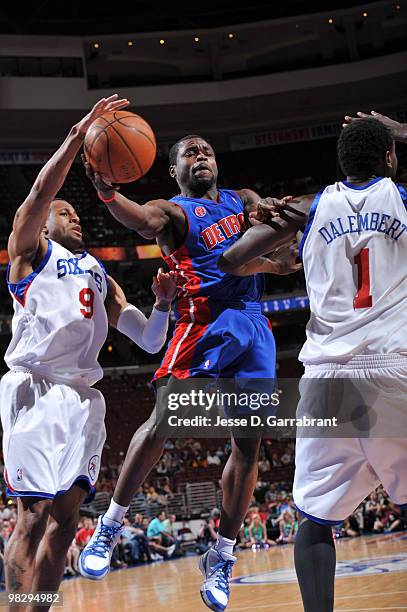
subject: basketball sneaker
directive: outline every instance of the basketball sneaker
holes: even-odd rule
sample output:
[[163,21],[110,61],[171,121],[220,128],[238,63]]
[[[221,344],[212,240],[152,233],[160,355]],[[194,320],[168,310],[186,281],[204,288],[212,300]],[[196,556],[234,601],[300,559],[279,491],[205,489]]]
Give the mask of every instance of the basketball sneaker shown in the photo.
[[229,583],[232,573],[232,568],[237,558],[225,552],[219,552],[215,549],[211,548],[199,559],[199,568],[204,577],[204,580],[200,590],[202,599],[208,608],[216,612],[223,612],[226,608],[228,604],[230,593]]
[[114,549],[124,528],[124,525],[106,525],[103,520],[104,515],[99,516],[97,526],[91,538],[79,557],[79,561],[78,565],[81,575],[92,580],[102,580],[109,571],[111,558]]

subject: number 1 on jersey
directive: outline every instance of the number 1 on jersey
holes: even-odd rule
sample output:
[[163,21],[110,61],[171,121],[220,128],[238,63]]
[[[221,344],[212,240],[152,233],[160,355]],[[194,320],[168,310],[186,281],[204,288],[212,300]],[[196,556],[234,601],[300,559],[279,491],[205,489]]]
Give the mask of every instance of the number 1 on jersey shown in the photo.
[[354,308],[357,309],[368,308],[372,306],[372,297],[370,294],[370,277],[369,254],[369,249],[364,247],[355,257],[355,262],[358,267],[358,291],[354,299]]
[[93,317],[94,311],[94,291],[90,288],[83,288],[79,293],[79,300],[81,304],[84,307],[79,310],[84,317],[89,319]]

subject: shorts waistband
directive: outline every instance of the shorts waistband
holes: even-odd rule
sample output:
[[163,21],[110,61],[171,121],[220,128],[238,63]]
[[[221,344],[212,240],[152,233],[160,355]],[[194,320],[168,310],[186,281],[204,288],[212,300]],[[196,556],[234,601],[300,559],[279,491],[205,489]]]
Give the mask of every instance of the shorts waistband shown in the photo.
[[57,375],[53,375],[34,368],[31,369],[26,367],[22,366],[13,365],[8,372],[20,372],[35,376],[55,384],[63,385],[67,385],[73,387],[90,387],[89,383],[84,379],[76,379],[68,380],[64,378]]
[[345,362],[330,362],[318,364],[305,364],[305,368],[325,370],[329,369],[333,370],[352,369],[370,369],[394,367],[407,369],[407,356],[399,354],[373,354],[371,355],[356,355],[352,357]]
[[12,372],[21,372],[29,374],[33,373],[32,372],[32,371],[25,367],[19,366],[12,366],[9,371]]
[[260,303],[256,302],[240,302],[236,304],[232,303],[229,307],[234,309],[243,310],[247,310],[245,311],[261,314],[262,312],[262,308]]

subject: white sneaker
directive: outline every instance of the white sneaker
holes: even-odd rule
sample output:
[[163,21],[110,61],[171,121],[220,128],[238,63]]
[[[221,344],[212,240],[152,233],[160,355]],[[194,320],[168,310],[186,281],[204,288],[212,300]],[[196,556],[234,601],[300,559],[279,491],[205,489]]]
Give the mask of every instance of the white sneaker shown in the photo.
[[176,545],[174,544],[167,548],[166,553],[166,557],[167,559],[171,557],[173,554],[176,548]]
[[78,565],[81,575],[92,580],[99,580],[104,578],[110,570],[110,564],[112,553],[124,529],[124,525],[106,525],[103,521],[104,515],[100,515],[98,520],[98,524],[92,537],[80,555]]
[[199,568],[204,577],[204,581],[201,587],[200,591],[202,599],[206,606],[215,612],[223,612],[227,607],[230,595],[229,581],[232,574],[232,568],[237,558],[225,552],[219,552],[215,549],[211,548],[199,559]]

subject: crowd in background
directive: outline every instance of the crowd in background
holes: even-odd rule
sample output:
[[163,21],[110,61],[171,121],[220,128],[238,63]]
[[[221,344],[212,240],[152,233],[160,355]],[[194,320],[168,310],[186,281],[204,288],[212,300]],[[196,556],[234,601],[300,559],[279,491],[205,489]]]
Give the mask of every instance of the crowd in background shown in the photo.
[[[191,439],[167,440],[162,457],[150,477],[137,492],[135,498],[145,510],[125,519],[125,529],[112,557],[112,567],[117,569],[145,562],[153,562],[192,553],[203,554],[216,540],[221,511],[217,508],[208,508],[202,514],[198,522],[190,523],[190,517],[167,513],[167,507],[175,493],[174,476],[186,469],[201,475],[212,473],[214,467],[219,468],[219,476],[229,456],[231,449],[229,440],[210,441]],[[294,440],[264,441],[261,446],[258,463],[259,475],[250,508],[244,520],[237,542],[239,548],[266,548],[294,543],[298,527],[298,516],[291,493],[292,481],[270,482],[276,468],[285,468],[292,474],[295,451]],[[333,528],[333,538],[358,537],[364,534],[393,532],[407,529],[407,514],[391,501],[381,486],[374,492],[340,525]],[[5,547],[16,525],[17,511],[15,499],[6,497],[4,481],[0,481],[2,492],[0,507],[0,584],[4,585],[3,557]],[[77,532],[68,552],[65,573],[66,577],[78,574],[78,560],[80,553],[93,534],[98,519],[88,512],[88,516],[82,516],[79,522]],[[102,466],[96,490],[107,492],[111,497],[123,463],[117,465]]]

